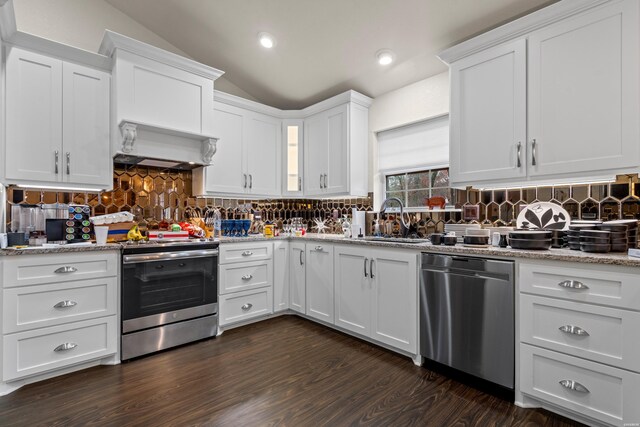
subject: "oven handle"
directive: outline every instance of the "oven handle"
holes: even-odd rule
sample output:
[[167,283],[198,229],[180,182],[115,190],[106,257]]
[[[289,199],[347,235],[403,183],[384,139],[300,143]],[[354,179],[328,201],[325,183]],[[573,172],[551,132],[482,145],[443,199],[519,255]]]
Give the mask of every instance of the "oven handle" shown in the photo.
[[213,249],[209,250],[200,250],[176,252],[165,252],[150,254],[145,254],[127,255],[123,256],[123,264],[127,264],[151,262],[173,260],[187,258],[201,258],[213,256],[217,256],[219,253],[219,249]]

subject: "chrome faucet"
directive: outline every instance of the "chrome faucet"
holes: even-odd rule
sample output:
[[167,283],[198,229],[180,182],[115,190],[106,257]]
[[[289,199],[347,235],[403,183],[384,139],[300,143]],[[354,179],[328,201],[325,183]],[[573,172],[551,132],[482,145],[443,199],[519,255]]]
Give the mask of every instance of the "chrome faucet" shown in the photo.
[[410,225],[405,221],[404,214],[404,207],[403,203],[399,198],[395,197],[390,197],[385,199],[382,204],[379,211],[379,216],[386,212],[388,202],[393,201],[398,202],[400,209],[400,213],[401,233],[402,237],[406,237],[408,234]]

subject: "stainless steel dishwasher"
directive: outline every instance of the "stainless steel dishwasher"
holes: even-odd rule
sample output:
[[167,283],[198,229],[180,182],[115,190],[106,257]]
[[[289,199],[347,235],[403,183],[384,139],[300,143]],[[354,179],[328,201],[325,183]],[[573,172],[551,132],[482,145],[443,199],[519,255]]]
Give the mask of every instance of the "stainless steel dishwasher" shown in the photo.
[[514,389],[514,262],[468,257],[422,253],[420,290],[420,350],[421,356],[507,388]]

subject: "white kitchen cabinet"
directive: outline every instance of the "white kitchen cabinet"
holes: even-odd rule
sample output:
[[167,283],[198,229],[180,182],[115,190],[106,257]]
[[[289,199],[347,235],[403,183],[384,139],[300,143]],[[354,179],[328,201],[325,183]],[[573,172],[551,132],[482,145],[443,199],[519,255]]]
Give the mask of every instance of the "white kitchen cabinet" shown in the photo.
[[306,301],[306,315],[328,323],[334,324],[334,282],[333,271],[334,255],[333,246],[324,244],[317,242],[308,242],[306,246],[305,256],[306,260],[306,287],[305,291]]
[[109,155],[109,101],[110,75],[105,72],[12,46],[8,48],[6,66],[6,131],[4,169],[6,183],[76,186],[95,188],[110,188],[112,184],[112,161]]
[[303,135],[304,121],[301,119],[288,119],[283,121],[283,144],[284,148],[283,153],[284,160],[283,161],[283,186],[282,195],[288,197],[295,197],[303,195],[303,185],[304,169],[303,164],[304,160],[303,153]]
[[375,249],[355,246],[336,246],[334,250],[335,320],[336,325],[413,354],[417,353],[417,322],[418,288],[417,253],[390,249]]
[[529,141],[530,145],[529,175],[533,177],[558,175],[583,172],[595,173],[600,170],[615,170],[635,167],[640,164],[639,121],[640,114],[638,88],[639,24],[638,1],[617,2],[543,28],[529,35],[528,112]]
[[282,129],[280,119],[238,107],[217,102],[215,107],[216,135],[221,139],[211,165],[193,170],[194,195],[228,195],[254,197],[276,197],[281,195],[281,151]]
[[273,267],[274,273],[273,292],[274,300],[273,307],[275,312],[283,311],[289,309],[289,266],[290,262],[289,253],[289,242],[281,240],[282,241],[275,241],[273,245]]
[[526,174],[526,40],[517,40],[472,55],[451,65],[450,158],[449,176],[452,183],[501,179],[524,178]]
[[640,4],[634,0],[593,2],[560,2],[449,49],[439,56],[450,64],[451,82],[450,179],[454,187],[468,186],[523,185],[527,183],[564,182],[613,178],[616,174],[635,173],[640,165],[640,123],[637,118],[640,114],[639,80],[640,66]]
[[367,195],[367,161],[368,109],[359,104],[351,102],[315,114],[305,119],[304,134],[304,192],[306,196]]
[[290,273],[289,277],[290,285],[289,301],[290,307],[293,310],[304,314],[306,311],[306,273],[305,250],[305,243],[295,242],[290,243],[289,247],[290,247],[289,255],[290,261]]

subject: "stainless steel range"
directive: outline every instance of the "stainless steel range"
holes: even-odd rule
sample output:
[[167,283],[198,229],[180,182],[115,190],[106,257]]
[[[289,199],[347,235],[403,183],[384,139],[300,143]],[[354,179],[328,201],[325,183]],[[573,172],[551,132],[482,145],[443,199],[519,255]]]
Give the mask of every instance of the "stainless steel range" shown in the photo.
[[122,316],[121,359],[126,360],[146,354],[216,335],[218,323],[217,277],[218,261],[218,243],[203,241],[177,241],[131,245],[124,247],[122,255],[122,279],[121,284]]

